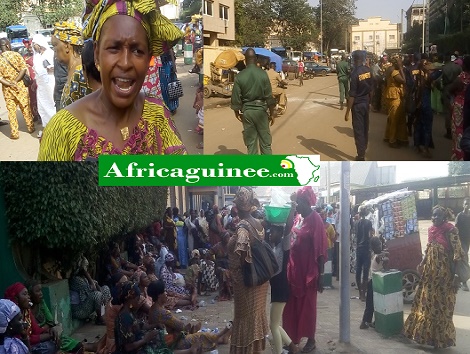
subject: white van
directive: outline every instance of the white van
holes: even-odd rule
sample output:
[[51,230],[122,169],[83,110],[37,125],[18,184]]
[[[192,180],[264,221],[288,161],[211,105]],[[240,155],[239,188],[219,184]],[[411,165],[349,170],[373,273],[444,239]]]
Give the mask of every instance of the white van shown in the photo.
[[52,28],[48,28],[50,29],[39,29],[35,31],[36,34],[40,34],[44,35],[48,43],[51,44],[51,37],[53,33],[54,29]]
[[295,61],[298,61],[302,59],[302,52],[300,51],[292,51],[291,54],[291,59]]

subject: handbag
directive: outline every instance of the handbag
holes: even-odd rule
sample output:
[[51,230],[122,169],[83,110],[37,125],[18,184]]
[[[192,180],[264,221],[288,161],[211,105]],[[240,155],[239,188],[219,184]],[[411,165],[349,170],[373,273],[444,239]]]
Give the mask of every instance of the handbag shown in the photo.
[[[32,85],[33,81],[30,76],[26,73],[25,73],[22,79],[23,82],[26,87],[28,87]],[[19,73],[19,69],[18,71],[15,66],[13,66],[7,58],[2,55],[4,54],[0,55],[3,59],[7,61],[8,64],[12,67]]]
[[462,259],[459,260],[455,262],[452,262],[453,256],[453,247],[448,234],[446,234],[446,237],[451,249],[449,252],[449,256],[451,267],[451,274],[455,274],[459,278],[460,282],[465,283],[469,278],[470,280],[470,266],[466,260]]
[[279,269],[279,265],[271,246],[266,241],[262,240],[255,236],[257,232],[255,227],[250,224],[250,226],[255,230],[251,230],[243,224],[239,224],[237,228],[244,228],[248,231],[250,239],[250,244],[252,256],[252,263],[244,262],[242,269],[244,285],[248,287],[258,286],[263,284],[270,280]]
[[171,100],[174,100],[179,98],[183,96],[183,90],[182,85],[180,80],[175,80],[177,81],[170,82],[168,85],[168,95]]

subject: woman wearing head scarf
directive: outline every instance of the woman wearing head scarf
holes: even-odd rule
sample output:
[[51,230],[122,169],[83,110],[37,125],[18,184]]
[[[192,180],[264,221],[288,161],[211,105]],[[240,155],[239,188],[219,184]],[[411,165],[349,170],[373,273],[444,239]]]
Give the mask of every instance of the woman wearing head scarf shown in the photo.
[[266,312],[266,302],[269,283],[267,282],[259,286],[246,287],[243,280],[243,273],[242,269],[244,262],[252,263],[252,256],[250,242],[250,237],[256,237],[263,240],[265,237],[264,229],[259,220],[255,219],[251,214],[252,209],[255,205],[254,201],[255,197],[254,191],[248,187],[241,187],[237,193],[233,203],[237,206],[240,219],[236,233],[229,239],[228,246],[229,268],[233,287],[234,309],[233,332],[232,332],[230,353],[237,354],[259,353],[265,350],[266,344],[266,336],[268,332],[268,322]]
[[386,129],[384,138],[384,142],[388,142],[390,147],[395,148],[399,148],[401,143],[407,145],[408,141],[408,137],[406,121],[406,115],[404,101],[404,90],[405,78],[402,61],[399,56],[394,56],[391,60],[393,66],[386,70],[386,85],[385,96],[387,101],[388,111],[388,116]]
[[418,343],[432,346],[436,348],[444,348],[456,345],[456,333],[453,321],[453,314],[456,301],[456,295],[459,285],[458,278],[454,277],[454,273],[451,269],[452,263],[464,257],[457,229],[448,220],[454,217],[449,209],[439,206],[434,206],[432,213],[432,225],[428,230],[428,241],[424,257],[417,269],[421,276],[412,305],[411,312],[404,324],[404,335]]
[[23,319],[20,308],[12,301],[5,299],[0,299],[0,354],[29,354],[29,342],[27,336],[25,336],[25,329]]
[[312,209],[316,202],[316,196],[311,186],[307,186],[298,190],[295,197],[297,215],[294,221],[292,229],[290,254],[287,269],[287,276],[290,289],[290,295],[283,313],[283,324],[285,330],[295,344],[299,344],[302,338],[307,337],[308,341],[302,350],[303,354],[315,350],[316,315],[317,311],[317,292],[323,292],[321,277],[324,271],[324,264],[326,260],[328,243],[325,229],[320,215]]
[[[41,34],[35,34],[32,39],[32,44],[34,52],[33,61],[33,68],[36,74],[37,92],[38,111],[42,121],[43,128],[44,129],[56,111],[54,100],[54,87],[55,83],[54,72],[54,52],[50,47],[45,37]],[[39,131],[38,137],[42,137],[42,131]]]
[[[149,315],[149,325],[164,325],[176,349],[189,349],[193,346],[202,346],[202,351],[207,352],[216,348],[218,344],[226,344],[230,335],[230,331],[232,324],[230,321],[223,330],[217,333],[207,332],[200,332],[201,326],[201,322],[193,324],[186,324],[175,316],[163,306],[167,303],[165,287],[164,281],[153,281],[148,288],[148,295],[152,298],[153,302]],[[183,331],[188,332],[185,336],[177,340]]]
[[57,350],[58,333],[51,329],[41,328],[34,317],[31,312],[30,298],[27,288],[21,283],[17,282],[7,288],[4,295],[5,298],[12,301],[20,308],[23,318],[27,324],[26,333],[29,340],[32,352],[36,354],[56,354]]
[[[32,305],[31,312],[38,324],[43,329],[57,330],[59,334],[61,330],[60,324],[55,323],[53,316],[48,307],[43,297],[42,286],[40,282],[34,280],[27,282],[27,287],[30,297]],[[88,351],[93,351],[94,347],[92,344],[88,343],[83,344],[76,340],[63,334],[60,334],[60,350],[63,352],[69,352],[74,353],[83,348]]]
[[80,29],[72,23],[64,21],[55,23],[53,34],[51,38],[51,42],[59,62],[66,65],[68,69],[68,74],[66,83],[63,89],[60,104],[60,109],[64,108],[79,99],[92,92],[88,86],[85,78],[83,72],[81,60],[81,52],[84,42]]
[[185,286],[184,279],[180,273],[174,273],[175,262],[175,258],[172,253],[168,253],[165,257],[165,263],[162,267],[160,271],[160,279],[164,281],[167,291],[170,296],[178,298],[184,300],[189,300],[193,306],[196,304],[196,293],[195,289],[189,289]]
[[92,93],[75,102],[55,116],[50,127],[46,131],[40,147],[38,160],[52,160],[79,161],[97,157],[102,154],[147,154],[151,155],[170,154],[185,154],[186,150],[181,141],[168,111],[160,101],[147,97],[140,92],[148,69],[151,56],[163,54],[165,48],[170,47],[182,36],[181,31],[160,13],[155,0],[88,0],[83,22],[83,39],[93,38],[95,42],[95,64],[101,75],[102,89]]

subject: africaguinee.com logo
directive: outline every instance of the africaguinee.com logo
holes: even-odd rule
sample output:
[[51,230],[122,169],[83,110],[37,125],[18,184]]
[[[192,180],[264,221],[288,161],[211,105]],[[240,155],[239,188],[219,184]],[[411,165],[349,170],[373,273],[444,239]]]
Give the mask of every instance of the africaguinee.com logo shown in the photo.
[[104,186],[235,186],[245,185],[268,186],[318,186],[320,175],[320,155],[223,155],[173,156],[129,155],[125,156],[103,155],[99,159],[99,185]]

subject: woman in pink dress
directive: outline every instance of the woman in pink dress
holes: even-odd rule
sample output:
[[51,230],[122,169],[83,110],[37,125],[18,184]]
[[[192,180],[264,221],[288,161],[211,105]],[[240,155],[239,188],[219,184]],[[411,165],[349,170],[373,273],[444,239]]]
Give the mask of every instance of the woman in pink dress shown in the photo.
[[466,90],[470,83],[470,56],[465,56],[463,62],[463,71],[451,85],[449,91],[455,93],[454,102],[452,110],[452,124],[451,128],[453,145],[451,160],[458,161],[464,160],[464,153],[460,147],[460,143],[463,133],[463,111],[465,94]]
[[301,353],[309,353],[315,349],[316,316],[317,308],[317,292],[323,292],[322,275],[324,271],[324,264],[326,260],[328,243],[325,229],[320,215],[310,207],[316,205],[316,196],[311,186],[307,186],[298,190],[295,198],[297,203],[296,209],[297,213],[291,233],[291,245],[289,262],[287,266],[287,274],[290,290],[290,296],[285,307],[283,315],[283,327],[294,343],[298,345],[303,337],[307,336],[308,340]]

